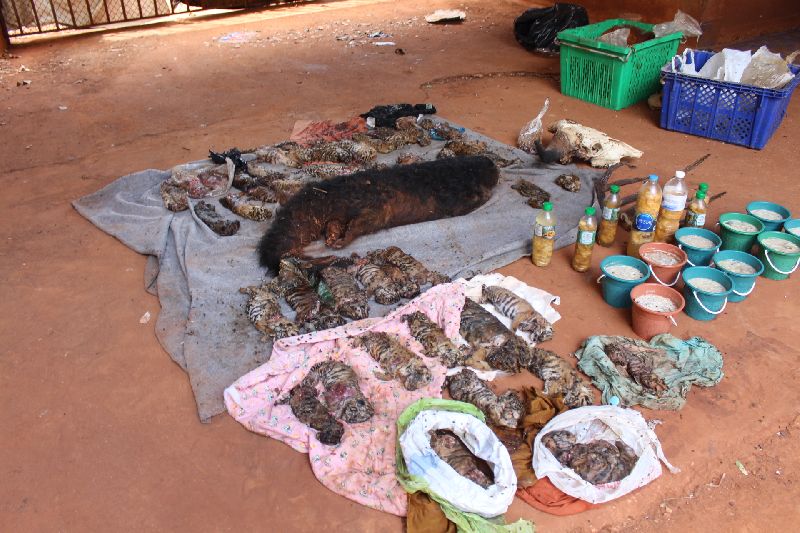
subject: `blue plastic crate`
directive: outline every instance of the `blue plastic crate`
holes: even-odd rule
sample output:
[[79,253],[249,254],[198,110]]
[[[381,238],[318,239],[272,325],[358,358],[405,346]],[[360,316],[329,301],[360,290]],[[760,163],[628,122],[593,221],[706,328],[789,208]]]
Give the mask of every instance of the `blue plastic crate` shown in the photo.
[[[691,134],[757,149],[762,149],[779,126],[784,116],[793,91],[800,81],[800,66],[789,65],[795,77],[787,86],[778,90],[767,89],[727,82],[715,81],[662,70],[661,76],[664,83],[660,124],[662,128]],[[714,53],[697,50],[695,54],[695,67],[698,71]]]

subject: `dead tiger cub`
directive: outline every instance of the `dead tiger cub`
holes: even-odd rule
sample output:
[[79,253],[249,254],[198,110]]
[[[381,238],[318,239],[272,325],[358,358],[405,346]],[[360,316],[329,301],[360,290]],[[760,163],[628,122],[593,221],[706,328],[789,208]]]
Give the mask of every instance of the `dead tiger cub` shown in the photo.
[[413,337],[422,344],[426,357],[436,357],[446,367],[451,368],[464,365],[468,355],[460,349],[447,337],[442,329],[426,315],[418,310],[408,315],[403,316],[402,320],[407,323]]
[[488,301],[505,316],[512,320],[512,329],[530,333],[533,342],[541,342],[553,338],[553,329],[550,323],[525,300],[509,290],[498,286],[483,286],[482,291],[482,302]]
[[524,404],[516,391],[509,390],[499,396],[494,393],[475,373],[467,369],[463,369],[456,374],[447,378],[447,386],[452,399],[471,403],[480,409],[493,424],[510,428],[517,428],[521,417],[524,413]]
[[432,378],[432,374],[420,357],[409,350],[394,337],[382,332],[367,332],[353,339],[353,344],[367,351],[374,360],[378,362],[383,372],[375,375],[380,379],[386,381],[397,379],[406,390],[413,391],[430,383]]

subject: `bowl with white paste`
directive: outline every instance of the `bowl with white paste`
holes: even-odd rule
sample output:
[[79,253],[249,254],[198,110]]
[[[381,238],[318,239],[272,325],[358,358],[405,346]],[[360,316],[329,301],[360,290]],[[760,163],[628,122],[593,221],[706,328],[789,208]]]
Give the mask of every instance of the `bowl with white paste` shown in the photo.
[[787,208],[773,202],[761,201],[755,201],[749,203],[746,208],[747,213],[759,219],[764,225],[766,231],[779,231],[785,222],[791,217],[791,213]]

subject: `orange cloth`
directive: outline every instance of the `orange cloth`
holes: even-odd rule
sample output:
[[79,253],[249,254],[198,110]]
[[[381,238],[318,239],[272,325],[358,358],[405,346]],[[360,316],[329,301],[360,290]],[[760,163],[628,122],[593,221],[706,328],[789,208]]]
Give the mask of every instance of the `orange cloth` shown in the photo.
[[457,533],[457,529],[455,524],[447,519],[439,504],[430,498],[426,493],[420,491],[408,494],[408,506],[406,520],[406,529],[407,533]]
[[532,487],[518,489],[516,495],[524,501],[536,509],[553,515],[564,516],[577,514],[598,506],[566,494],[552,484],[552,482],[546,477],[538,480]]

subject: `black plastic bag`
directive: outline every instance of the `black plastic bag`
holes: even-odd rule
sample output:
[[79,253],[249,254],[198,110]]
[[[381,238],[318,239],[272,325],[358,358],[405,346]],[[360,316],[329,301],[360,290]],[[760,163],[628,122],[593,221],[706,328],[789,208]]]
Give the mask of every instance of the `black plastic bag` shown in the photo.
[[559,48],[555,42],[558,32],[563,30],[587,25],[589,23],[586,9],[577,4],[556,3],[552,8],[536,8],[527,10],[514,21],[514,33],[517,41],[529,51],[552,53],[558,53]]

